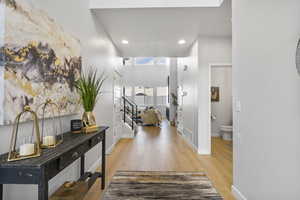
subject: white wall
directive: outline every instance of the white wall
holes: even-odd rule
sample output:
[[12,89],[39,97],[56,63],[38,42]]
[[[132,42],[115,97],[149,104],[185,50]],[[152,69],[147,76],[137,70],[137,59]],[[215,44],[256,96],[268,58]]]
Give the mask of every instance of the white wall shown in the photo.
[[[107,36],[102,27],[95,23],[93,14],[88,10],[89,6],[88,1],[74,0],[45,0],[41,1],[37,0],[28,0],[38,7],[44,10],[61,25],[66,31],[71,33],[76,37],[80,39],[82,45],[83,67],[85,71],[88,66],[92,65],[100,69],[98,71],[105,70],[109,78],[104,85],[105,94],[101,97],[100,102],[96,107],[95,112],[98,124],[112,127],[113,103],[113,91],[112,76],[114,66],[118,65],[120,60],[117,56],[117,52],[111,41]],[[37,199],[37,186],[25,186],[5,185],[4,190],[5,197],[4,200]],[[60,175],[54,178],[50,183],[50,192],[52,192],[66,180],[72,180],[78,178],[79,174],[79,166],[77,162],[63,171]],[[8,152],[12,126],[0,126],[1,137],[0,148],[0,153]],[[98,163],[94,163],[100,158],[100,147],[98,146],[88,153],[86,160],[86,169],[97,167]],[[70,120],[73,118],[78,118],[78,116],[68,116],[63,118],[64,131],[70,130]],[[107,136],[107,147],[113,144],[112,129],[109,129]],[[26,130],[29,126],[29,123],[25,123],[20,127]]]
[[[265,200],[300,199],[300,188],[299,184],[300,174],[300,100],[300,78],[297,72],[295,62],[295,53],[298,40],[300,36],[300,11],[300,0],[275,1],[271,0],[233,0],[233,71],[234,101],[236,105],[234,116],[234,193],[238,191],[248,200]],[[241,108],[237,108],[240,101]]]
[[[197,150],[201,154],[211,154],[211,119],[210,110],[211,106],[210,85],[210,65],[219,63],[230,64],[232,59],[232,44],[231,38],[225,37],[206,37],[200,36],[194,43],[190,50],[188,57],[178,58],[178,83],[184,92],[187,92],[187,96],[183,97],[182,114],[182,122],[184,135],[188,140]],[[187,65],[188,67],[187,71],[184,71],[184,66]]]
[[[178,83],[182,89],[187,95],[182,97],[182,107],[181,105],[182,110],[181,115],[182,115],[181,119],[182,119],[181,123],[183,128],[183,136],[186,137],[187,141],[197,149],[197,139],[198,125],[197,121],[198,117],[197,91],[198,67],[198,42],[196,41],[191,48],[188,57],[178,58]],[[187,67],[185,71],[185,66]]]
[[127,66],[122,69],[122,74],[124,78],[125,82],[126,85],[131,86],[139,86],[152,87],[167,86],[167,79],[170,73],[169,68],[169,66],[163,66],[155,65],[149,66],[145,65],[141,65],[139,66]]
[[122,118],[123,116],[122,109],[123,107],[122,106],[123,84],[122,76],[117,72],[115,72],[114,75],[114,103],[113,122],[113,127],[114,143],[118,143],[119,138],[120,140],[124,133],[123,128],[124,123]]
[[177,73],[178,69],[177,62],[177,58],[171,58],[170,61],[170,75],[169,88],[170,108],[170,112],[169,117],[170,115],[170,121],[174,120],[176,115],[177,109],[177,107],[173,105],[173,103],[172,92],[176,97],[177,95],[177,85],[178,87],[177,79],[178,75]]
[[232,42],[231,38],[227,37],[199,37],[198,41],[199,45],[199,52],[198,57],[199,63],[198,86],[198,139],[198,150],[200,154],[211,154],[211,110],[210,81],[210,65],[216,63],[231,63],[232,59]]
[[211,113],[217,118],[214,120],[212,120],[211,127],[211,132],[212,136],[220,136],[220,126],[223,125],[232,125],[232,70],[231,66],[211,66],[211,86],[215,87],[219,87],[220,93],[220,101],[211,103]]

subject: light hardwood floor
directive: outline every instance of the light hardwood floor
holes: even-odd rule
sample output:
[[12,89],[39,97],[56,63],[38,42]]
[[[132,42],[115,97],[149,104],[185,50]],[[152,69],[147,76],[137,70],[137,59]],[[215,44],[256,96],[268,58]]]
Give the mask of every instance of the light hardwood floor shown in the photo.
[[[226,142],[218,138],[213,138],[212,143],[212,156],[201,156],[194,152],[176,131],[176,128],[168,126],[168,123],[164,122],[161,127],[140,127],[137,135],[135,139],[123,139],[119,141],[110,155],[107,155],[107,171],[108,182],[117,170],[155,171],[205,171],[217,190],[226,200],[235,200],[231,194],[232,176],[232,146],[231,142]],[[87,195],[85,200],[99,200],[102,193],[98,180]]]

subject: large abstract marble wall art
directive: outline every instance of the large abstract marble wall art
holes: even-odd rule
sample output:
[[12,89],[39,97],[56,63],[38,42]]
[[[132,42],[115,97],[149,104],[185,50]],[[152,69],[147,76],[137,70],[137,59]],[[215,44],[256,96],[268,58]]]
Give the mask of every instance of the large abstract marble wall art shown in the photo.
[[[4,83],[4,55],[0,53],[0,125],[3,124],[4,120]],[[5,19],[5,8],[4,4],[0,1],[0,48],[4,46],[4,37]]]
[[[0,45],[0,62],[4,66],[3,73],[4,85],[2,91],[4,99],[1,109],[3,114],[3,123],[8,124],[12,123],[17,113],[21,112],[25,105],[29,105],[35,110],[38,106],[49,98],[56,102],[60,106],[61,115],[73,114],[77,112],[79,105],[78,97],[75,91],[74,83],[80,75],[81,69],[80,42],[71,35],[67,33],[52,19],[43,11],[34,7],[33,5],[29,4],[27,0],[0,0],[0,5],[4,5],[5,13],[5,21],[4,44]],[[25,121],[30,119],[23,119]]]

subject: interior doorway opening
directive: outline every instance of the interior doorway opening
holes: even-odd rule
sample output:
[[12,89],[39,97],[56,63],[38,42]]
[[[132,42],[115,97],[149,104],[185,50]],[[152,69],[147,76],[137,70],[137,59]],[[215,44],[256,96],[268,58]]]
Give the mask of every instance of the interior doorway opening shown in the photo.
[[209,112],[210,117],[211,115],[211,126],[210,133],[211,137],[216,137],[229,142],[232,144],[233,128],[233,108],[232,103],[233,105],[232,94],[232,64],[225,64],[219,63],[221,64],[214,64],[210,65],[210,74],[211,102]]

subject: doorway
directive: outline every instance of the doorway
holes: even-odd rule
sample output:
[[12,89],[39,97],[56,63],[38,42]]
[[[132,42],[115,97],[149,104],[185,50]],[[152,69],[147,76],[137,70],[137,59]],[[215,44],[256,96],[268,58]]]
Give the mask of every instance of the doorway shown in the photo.
[[210,66],[210,77],[211,99],[210,109],[211,123],[211,137],[219,138],[225,141],[232,141],[232,135],[233,119],[232,96],[232,64],[214,64]]

